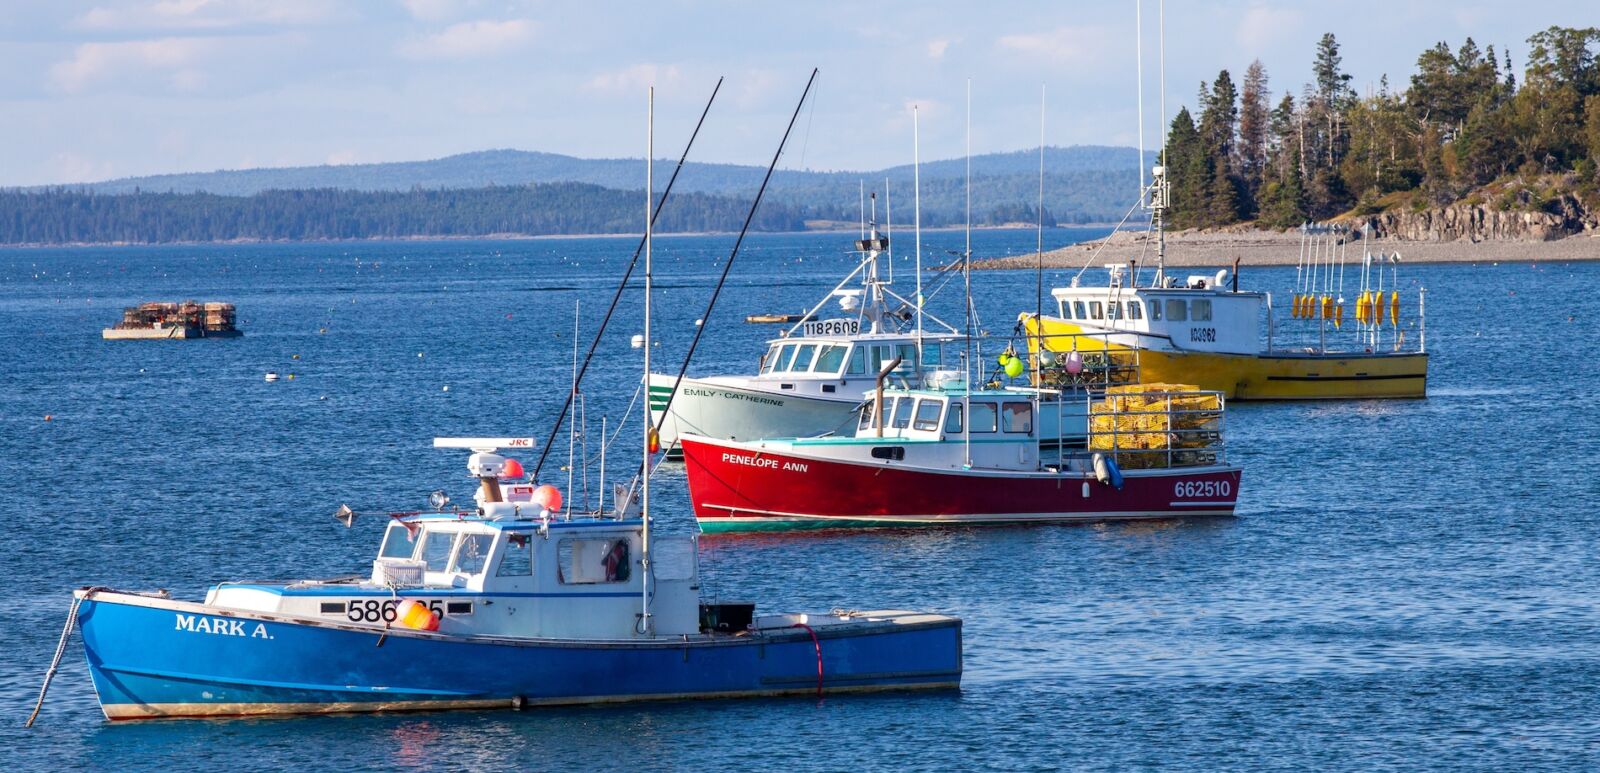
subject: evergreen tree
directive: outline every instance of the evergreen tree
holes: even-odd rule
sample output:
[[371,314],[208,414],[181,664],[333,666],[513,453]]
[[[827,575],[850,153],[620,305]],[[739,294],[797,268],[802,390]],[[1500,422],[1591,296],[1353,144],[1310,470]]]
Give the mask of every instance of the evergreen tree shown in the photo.
[[[1268,78],[1264,65],[1256,59],[1248,68],[1243,83],[1240,100],[1239,123],[1239,140],[1236,166],[1243,180],[1246,204],[1253,204],[1264,181],[1264,172],[1267,161],[1271,111],[1269,103]],[[1254,210],[1252,205],[1243,215],[1254,216]]]
[[1167,176],[1172,189],[1170,218],[1174,227],[1185,228],[1207,224],[1207,189],[1210,182],[1211,170],[1206,161],[1206,148],[1187,108],[1181,108],[1171,123],[1166,145],[1166,158]]

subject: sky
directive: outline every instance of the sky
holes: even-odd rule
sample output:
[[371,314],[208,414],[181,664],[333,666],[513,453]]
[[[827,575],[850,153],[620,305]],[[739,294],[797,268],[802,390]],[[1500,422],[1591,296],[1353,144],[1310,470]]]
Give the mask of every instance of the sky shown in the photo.
[[[259,167],[417,160],[492,148],[539,150],[592,158],[643,157],[646,87],[656,86],[656,155],[675,158],[719,75],[727,79],[695,151],[695,160],[766,165],[813,66],[822,70],[781,166],[829,170],[872,170],[912,161],[912,104],[917,106],[917,137],[922,159],[953,158],[964,153],[966,90],[971,81],[974,153],[1036,148],[1043,128],[1045,143],[1135,145],[1139,142],[1136,2],[831,2],[448,0],[5,0],[0,18],[0,186],[83,182],[138,175]],[[1308,82],[1315,43],[1325,31],[1337,35],[1352,83],[1364,91],[1382,76],[1403,87],[1421,50],[1443,40],[1456,47],[1467,37],[1510,51],[1520,76],[1529,34],[1549,26],[1600,26],[1596,0],[1546,0],[1531,6],[1499,0],[1349,0],[1338,4],[1257,0],[1171,1],[1165,7],[1165,115],[1193,104],[1200,82],[1228,68],[1238,80],[1253,58],[1265,63],[1275,96]],[[1144,0],[1144,134],[1153,147],[1162,110],[1157,0]]]

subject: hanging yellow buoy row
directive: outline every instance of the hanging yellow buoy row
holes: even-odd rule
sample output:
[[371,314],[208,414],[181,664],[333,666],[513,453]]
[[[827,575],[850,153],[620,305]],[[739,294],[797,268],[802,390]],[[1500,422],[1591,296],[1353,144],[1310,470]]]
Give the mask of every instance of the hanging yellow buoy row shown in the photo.
[[[1356,314],[1358,322],[1366,324],[1382,325],[1385,307],[1382,291],[1364,291],[1358,299],[1356,305]],[[1400,294],[1396,291],[1391,293],[1388,304],[1388,315],[1391,326],[1399,327]]]

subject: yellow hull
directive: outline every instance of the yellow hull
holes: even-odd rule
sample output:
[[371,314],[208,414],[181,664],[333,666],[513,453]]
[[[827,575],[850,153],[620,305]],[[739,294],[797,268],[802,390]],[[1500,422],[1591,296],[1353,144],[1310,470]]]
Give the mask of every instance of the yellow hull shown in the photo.
[[[1197,385],[1200,389],[1222,391],[1231,400],[1284,400],[1426,398],[1427,353],[1421,352],[1381,353],[1349,352],[1306,353],[1278,352],[1254,355],[1185,351],[1169,351],[1146,348],[1137,351],[1140,381]],[[1049,341],[1051,336],[1083,335],[1084,331],[1078,325],[1045,317],[1044,330],[1048,349],[1059,351],[1073,347],[1067,340]],[[1126,351],[1138,348],[1090,336],[1075,339],[1079,351]],[[1024,324],[1032,333],[1032,319],[1024,319]]]

